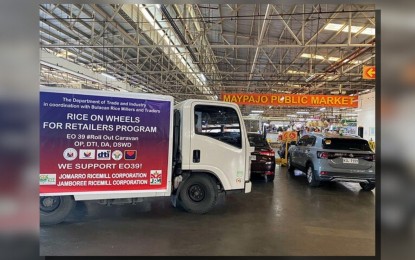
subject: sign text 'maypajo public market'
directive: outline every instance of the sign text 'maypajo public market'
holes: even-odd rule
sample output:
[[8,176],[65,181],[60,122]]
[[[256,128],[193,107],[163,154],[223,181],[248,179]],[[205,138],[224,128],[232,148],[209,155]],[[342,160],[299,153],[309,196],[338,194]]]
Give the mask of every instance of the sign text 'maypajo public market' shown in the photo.
[[284,94],[271,94],[249,93],[222,93],[221,98],[222,101],[231,102],[236,103],[240,105],[276,105],[285,106],[328,107],[347,107],[354,108],[358,107],[358,96],[334,95],[306,95]]

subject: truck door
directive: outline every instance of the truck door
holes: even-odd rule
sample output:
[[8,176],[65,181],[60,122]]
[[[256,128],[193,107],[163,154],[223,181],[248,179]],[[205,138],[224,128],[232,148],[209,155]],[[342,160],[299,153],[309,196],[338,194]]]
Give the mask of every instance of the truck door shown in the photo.
[[241,126],[241,122],[242,118],[234,107],[221,104],[199,104],[195,101],[192,105],[191,131],[190,156],[190,169],[195,170],[208,171],[216,175],[222,182],[225,189],[244,189],[246,165],[246,150],[242,148],[246,145],[245,130]]

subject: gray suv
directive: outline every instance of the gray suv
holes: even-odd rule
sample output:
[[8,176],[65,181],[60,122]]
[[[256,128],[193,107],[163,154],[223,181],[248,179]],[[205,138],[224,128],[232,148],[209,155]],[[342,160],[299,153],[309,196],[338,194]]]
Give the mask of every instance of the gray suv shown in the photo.
[[317,186],[323,181],[335,181],[358,182],[363,190],[369,191],[375,189],[375,155],[366,140],[357,136],[343,136],[331,134],[311,133],[301,137],[297,144],[290,147],[288,151],[287,166],[289,172],[293,173],[296,168],[306,173],[308,184],[313,187]]

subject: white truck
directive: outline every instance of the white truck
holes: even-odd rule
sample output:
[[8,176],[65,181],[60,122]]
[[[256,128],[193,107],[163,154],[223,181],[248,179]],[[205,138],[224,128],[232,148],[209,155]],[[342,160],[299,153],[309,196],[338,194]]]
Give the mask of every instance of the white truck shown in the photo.
[[42,225],[55,224],[63,222],[75,206],[76,201],[93,200],[105,205],[118,204],[134,204],[150,197],[171,196],[173,206],[179,205],[188,212],[202,214],[211,210],[215,206],[219,192],[237,191],[248,194],[251,190],[250,173],[250,155],[253,150],[249,145],[246,130],[239,107],[235,104],[227,102],[200,100],[187,100],[176,105],[172,96],[136,93],[40,87],[40,221]]

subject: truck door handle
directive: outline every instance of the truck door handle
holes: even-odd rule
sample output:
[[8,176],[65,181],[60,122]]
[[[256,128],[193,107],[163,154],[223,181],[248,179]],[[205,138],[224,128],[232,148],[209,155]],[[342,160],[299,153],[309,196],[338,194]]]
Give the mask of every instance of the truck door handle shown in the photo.
[[200,150],[193,150],[193,163],[199,163],[200,161]]

